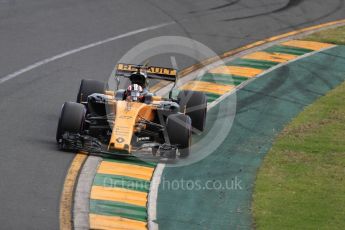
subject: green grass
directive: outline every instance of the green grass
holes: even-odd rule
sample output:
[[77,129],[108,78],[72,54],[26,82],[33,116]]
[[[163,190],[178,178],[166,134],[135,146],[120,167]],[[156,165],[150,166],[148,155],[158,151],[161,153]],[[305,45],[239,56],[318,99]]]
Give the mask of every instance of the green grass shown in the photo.
[[[308,107],[284,129],[267,155],[258,174],[253,199],[253,212],[257,229],[344,229],[345,223],[345,82],[339,87],[320,99],[312,105]],[[341,45],[345,45],[345,26],[315,33],[303,39],[330,43]]]
[[253,200],[253,210],[257,229],[345,229],[345,82],[307,108],[287,126],[279,136],[265,159],[257,177]]
[[340,27],[323,31],[315,33],[305,38],[302,39],[304,40],[317,41],[335,44],[341,45],[345,45],[345,26],[341,26],[343,27]]

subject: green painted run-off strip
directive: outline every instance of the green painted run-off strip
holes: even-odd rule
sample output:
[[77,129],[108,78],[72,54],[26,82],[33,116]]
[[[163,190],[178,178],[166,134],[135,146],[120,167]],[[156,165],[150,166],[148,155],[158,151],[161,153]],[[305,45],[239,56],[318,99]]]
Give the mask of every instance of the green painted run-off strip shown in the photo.
[[237,59],[229,63],[227,63],[227,65],[236,66],[240,66],[253,68],[266,70],[274,66],[280,64],[276,62],[274,62],[261,60],[247,59]]
[[[241,183],[240,188],[220,189],[195,189],[188,191],[184,189],[165,189],[163,182],[160,186],[157,204],[157,218],[160,229],[169,230],[175,230],[186,229],[190,230],[209,229],[252,229],[255,224],[252,218],[252,209],[251,205],[253,188],[255,183],[256,173],[262,160],[278,134],[288,122],[312,102],[345,80],[345,46],[339,46],[290,63],[259,78],[247,85],[236,93],[236,114],[231,129],[223,142],[210,156],[192,164],[180,168],[166,167],[162,176],[166,181],[174,181],[183,179],[185,181],[197,181],[203,184],[213,181],[220,181],[224,183],[237,177]],[[211,129],[216,119],[225,118],[232,114],[220,109],[223,103],[228,103],[224,100],[207,113],[206,130]],[[201,150],[214,142],[210,141],[204,146],[198,146]],[[198,138],[204,137],[208,133],[202,133]]]
[[267,52],[276,53],[283,53],[287,54],[296,55],[298,56],[303,55],[307,53],[313,52],[313,50],[300,48],[284,46],[280,46],[279,45],[271,47],[270,47],[264,50]]
[[117,216],[130,219],[141,221],[145,221],[147,220],[147,216],[146,207],[137,206],[124,203],[109,201],[98,200],[90,199],[90,213],[101,215],[112,216]]
[[93,183],[94,186],[98,186],[115,188],[122,188],[137,191],[149,193],[150,181],[142,180],[134,178],[123,176],[114,175],[106,174],[96,174]]
[[210,93],[206,93],[208,103],[210,103],[214,101],[220,97],[221,96],[223,95],[214,94]]
[[248,78],[239,76],[232,75],[218,74],[213,74],[207,73],[200,78],[200,81],[210,82],[215,83],[229,85],[238,85],[247,80],[248,80]]

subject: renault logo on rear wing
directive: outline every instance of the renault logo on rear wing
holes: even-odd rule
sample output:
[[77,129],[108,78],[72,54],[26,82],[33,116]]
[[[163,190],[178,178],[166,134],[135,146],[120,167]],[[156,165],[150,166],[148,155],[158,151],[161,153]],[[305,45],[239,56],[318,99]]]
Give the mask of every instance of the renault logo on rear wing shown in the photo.
[[161,67],[153,66],[142,66],[131,64],[127,64],[119,63],[116,67],[116,76],[127,76],[133,73],[140,71],[145,71],[147,75],[148,78],[164,80],[171,81],[176,81],[177,75],[177,70],[172,68]]

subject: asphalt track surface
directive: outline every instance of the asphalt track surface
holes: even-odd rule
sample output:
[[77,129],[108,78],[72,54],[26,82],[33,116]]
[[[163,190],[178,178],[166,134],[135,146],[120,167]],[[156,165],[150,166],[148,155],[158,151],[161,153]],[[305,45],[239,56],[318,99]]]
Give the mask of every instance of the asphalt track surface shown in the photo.
[[[254,0],[212,1],[207,0],[193,1],[125,0],[121,1],[63,0],[59,1],[49,0],[0,0],[0,77],[6,76],[36,62],[84,45],[139,29],[167,22],[175,22],[168,26],[120,39],[71,55],[34,69],[0,85],[0,108],[1,114],[0,125],[0,229],[59,229],[59,199],[67,170],[74,155],[57,151],[55,143],[55,131],[61,105],[65,101],[74,101],[80,80],[84,78],[107,80],[114,65],[123,54],[141,41],[163,35],[176,35],[190,37],[204,44],[220,54],[228,50],[268,37],[311,25],[343,18],[345,10],[342,0]],[[193,64],[191,60],[177,59],[180,68]],[[161,60],[161,64],[167,64],[168,60]]]

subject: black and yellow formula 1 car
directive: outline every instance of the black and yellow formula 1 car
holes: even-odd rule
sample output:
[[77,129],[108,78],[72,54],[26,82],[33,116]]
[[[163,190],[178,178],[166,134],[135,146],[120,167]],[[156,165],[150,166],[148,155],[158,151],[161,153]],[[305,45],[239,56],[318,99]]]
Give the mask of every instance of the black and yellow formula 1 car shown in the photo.
[[[115,77],[118,84],[115,91],[107,90],[103,82],[92,80],[82,80],[76,102],[65,102],[62,107],[57,130],[56,139],[61,150],[80,151],[97,154],[108,154],[126,156],[131,156],[137,151],[148,148],[154,156],[161,156],[169,158],[183,158],[188,156],[190,152],[192,133],[199,133],[204,130],[207,110],[207,100],[204,93],[193,91],[180,91],[177,98],[173,99],[170,92],[167,98],[157,96],[150,92],[147,86],[148,79],[157,79],[176,83],[177,79],[177,70],[170,68],[124,64],[118,64],[116,68]],[[120,87],[122,79],[125,83]]]

